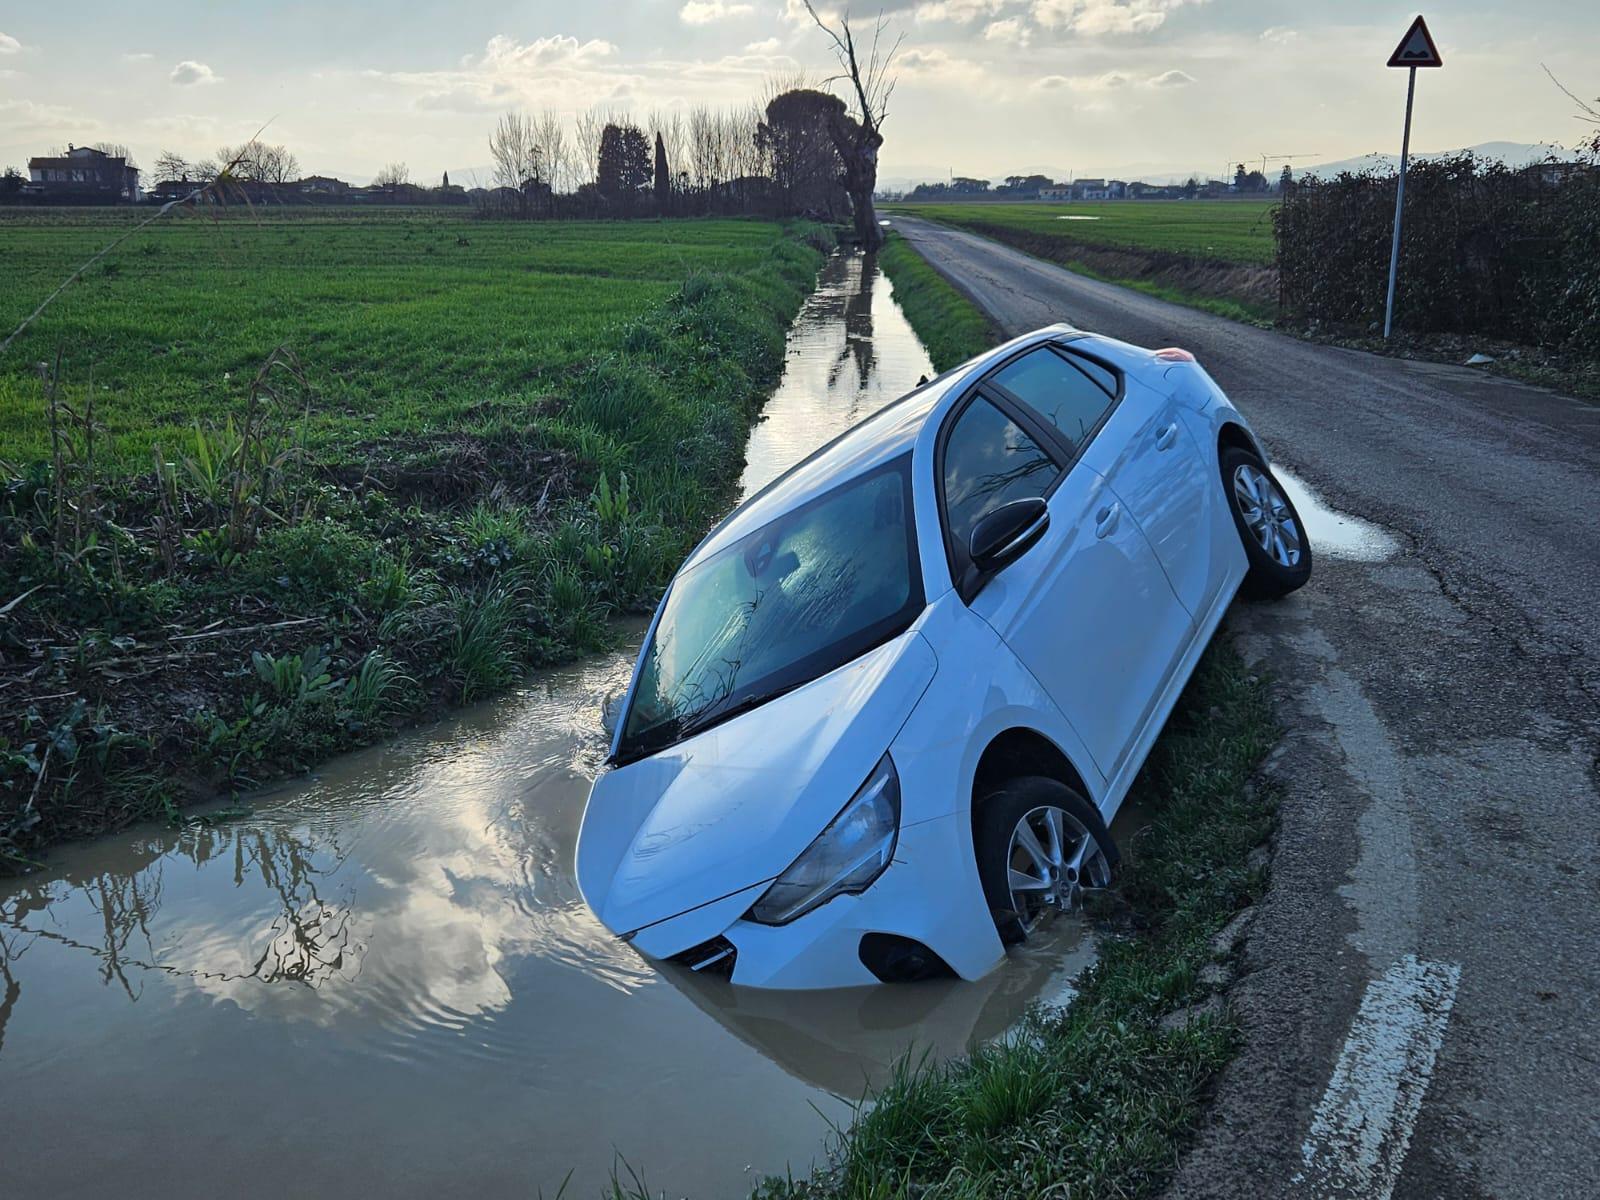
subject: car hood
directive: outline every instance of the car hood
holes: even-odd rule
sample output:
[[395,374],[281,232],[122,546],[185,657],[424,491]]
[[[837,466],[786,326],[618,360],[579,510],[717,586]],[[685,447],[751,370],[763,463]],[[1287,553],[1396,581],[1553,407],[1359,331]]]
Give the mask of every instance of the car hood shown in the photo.
[[702,907],[715,928],[699,933],[694,922],[682,923],[684,946],[714,935],[739,915],[714,902],[775,878],[812,842],[862,785],[932,680],[938,661],[922,636],[909,631],[848,664],[778,698],[653,755],[602,774],[592,786],[578,839],[576,875],[584,899],[611,931],[624,935]]

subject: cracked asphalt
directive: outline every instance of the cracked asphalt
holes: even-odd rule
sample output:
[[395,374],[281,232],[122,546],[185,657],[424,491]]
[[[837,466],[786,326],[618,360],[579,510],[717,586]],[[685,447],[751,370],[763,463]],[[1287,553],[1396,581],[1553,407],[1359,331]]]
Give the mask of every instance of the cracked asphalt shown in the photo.
[[[1226,626],[1245,655],[1269,673],[1287,735],[1270,767],[1283,796],[1271,885],[1252,927],[1231,1001],[1246,1027],[1246,1047],[1224,1075],[1209,1123],[1183,1160],[1171,1193],[1183,1197],[1341,1196],[1589,1198],[1600,1191],[1600,738],[1600,406],[1470,370],[1316,345],[1095,281],[970,234],[895,215],[892,224],[1010,335],[1059,320],[1142,345],[1190,348],[1250,419],[1273,456],[1334,507],[1392,532],[1397,552],[1372,562],[1320,552],[1309,587],[1277,605],[1237,604]],[[1331,1191],[1303,1182],[1303,1144],[1367,985],[1407,956],[1460,968],[1459,985],[1415,1125],[1389,1132],[1379,1154],[1399,1172],[1362,1190]]]

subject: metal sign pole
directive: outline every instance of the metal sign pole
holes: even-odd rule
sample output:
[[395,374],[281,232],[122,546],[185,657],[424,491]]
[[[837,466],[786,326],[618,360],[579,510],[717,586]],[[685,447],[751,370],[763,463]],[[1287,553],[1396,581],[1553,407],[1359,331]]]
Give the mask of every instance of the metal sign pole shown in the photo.
[[1402,147],[1397,188],[1397,194],[1389,269],[1383,337],[1387,341],[1391,331],[1402,223],[1402,210],[1409,151],[1409,141],[1417,67],[1410,67],[1409,74]]

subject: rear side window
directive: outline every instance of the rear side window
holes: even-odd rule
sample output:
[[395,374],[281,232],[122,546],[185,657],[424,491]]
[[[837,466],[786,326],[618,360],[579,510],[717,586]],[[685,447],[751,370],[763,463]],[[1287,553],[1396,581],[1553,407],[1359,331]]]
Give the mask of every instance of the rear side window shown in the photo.
[[960,563],[965,561],[971,530],[982,517],[1004,504],[1021,499],[1044,496],[1061,469],[1043,446],[990,402],[980,397],[969,404],[950,430],[944,452],[942,485],[944,493],[946,525]]
[[1076,365],[1076,361],[1050,348],[1041,347],[1013,361],[989,377],[989,381],[1025,404],[1056,429],[1076,453],[1089,438],[1113,403],[1116,386],[1115,376],[1094,364]]

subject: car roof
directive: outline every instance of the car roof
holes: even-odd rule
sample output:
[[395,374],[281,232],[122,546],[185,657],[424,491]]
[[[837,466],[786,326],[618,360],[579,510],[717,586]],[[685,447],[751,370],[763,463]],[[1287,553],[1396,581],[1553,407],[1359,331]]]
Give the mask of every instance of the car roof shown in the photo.
[[685,568],[712,556],[765,524],[848,479],[864,473],[910,450],[932,414],[952,395],[964,391],[968,381],[983,373],[995,360],[1030,343],[1078,332],[1062,324],[1016,338],[952,369],[881,408],[870,417],[840,434],[748,498],[704,539],[684,563]]

